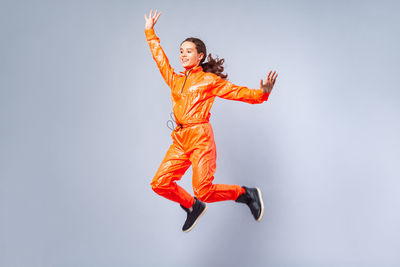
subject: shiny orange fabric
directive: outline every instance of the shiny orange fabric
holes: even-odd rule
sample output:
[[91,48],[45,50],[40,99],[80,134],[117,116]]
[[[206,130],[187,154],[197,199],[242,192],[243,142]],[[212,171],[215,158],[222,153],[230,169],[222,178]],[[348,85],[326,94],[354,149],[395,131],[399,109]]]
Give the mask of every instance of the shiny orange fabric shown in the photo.
[[212,128],[209,123],[210,111],[216,96],[226,99],[241,101],[253,104],[261,103],[267,100],[269,96],[260,89],[251,89],[231,83],[212,73],[204,72],[202,68],[198,66],[179,74],[175,73],[168,60],[153,29],[147,29],[145,33],[151,52],[164,79],[171,89],[173,110],[176,122],[178,125],[171,135],[173,142],[151,183],[153,190],[160,195],[177,202],[188,208],[192,206],[194,200],[192,196],[176,183],[191,165],[193,169],[193,178],[192,183],[195,196],[199,199],[206,202],[212,202],[226,200],[235,200],[240,194],[244,193],[244,189],[237,185],[212,184],[216,167],[216,150]]

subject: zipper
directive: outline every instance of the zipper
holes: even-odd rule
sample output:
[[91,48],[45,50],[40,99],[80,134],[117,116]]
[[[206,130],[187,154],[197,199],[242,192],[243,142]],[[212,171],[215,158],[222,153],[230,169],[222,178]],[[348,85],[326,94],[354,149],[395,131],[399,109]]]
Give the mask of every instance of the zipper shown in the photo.
[[181,89],[181,94],[182,94],[184,87],[186,83],[186,81],[192,69],[191,68],[188,72],[188,73],[185,78],[183,85]]

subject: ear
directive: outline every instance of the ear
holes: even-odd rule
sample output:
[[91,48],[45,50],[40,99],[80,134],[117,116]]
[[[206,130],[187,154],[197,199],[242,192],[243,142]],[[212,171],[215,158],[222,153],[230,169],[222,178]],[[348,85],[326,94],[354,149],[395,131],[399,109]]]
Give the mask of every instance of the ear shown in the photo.
[[200,61],[204,58],[204,54],[202,51],[199,55],[199,59]]

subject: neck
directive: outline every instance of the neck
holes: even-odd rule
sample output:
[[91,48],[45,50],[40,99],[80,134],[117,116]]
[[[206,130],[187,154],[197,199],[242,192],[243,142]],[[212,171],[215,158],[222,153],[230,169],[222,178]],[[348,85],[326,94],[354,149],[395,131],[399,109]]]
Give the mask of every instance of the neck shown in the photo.
[[200,65],[196,65],[194,66],[185,68],[186,71],[189,71],[199,66]]

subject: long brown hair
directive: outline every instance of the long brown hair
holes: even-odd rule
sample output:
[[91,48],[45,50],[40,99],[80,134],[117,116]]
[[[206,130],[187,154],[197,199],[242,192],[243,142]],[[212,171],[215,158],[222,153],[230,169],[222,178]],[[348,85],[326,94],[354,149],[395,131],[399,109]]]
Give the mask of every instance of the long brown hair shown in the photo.
[[[222,73],[224,70],[223,64],[225,60],[223,58],[219,60],[218,56],[214,58],[212,57],[211,53],[207,56],[207,50],[205,45],[203,41],[197,38],[193,37],[190,37],[185,39],[182,43],[188,41],[194,43],[196,47],[197,52],[199,53],[203,53],[204,57],[202,59],[200,63],[200,65],[203,69],[204,72],[210,72],[215,74],[219,76],[224,79],[226,79],[229,75]],[[206,58],[207,57],[207,62],[204,62]]]

